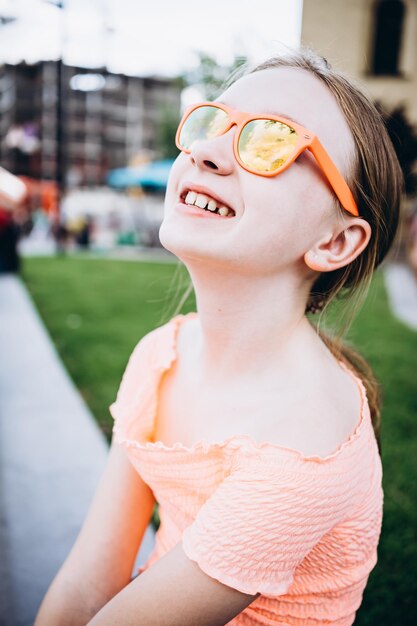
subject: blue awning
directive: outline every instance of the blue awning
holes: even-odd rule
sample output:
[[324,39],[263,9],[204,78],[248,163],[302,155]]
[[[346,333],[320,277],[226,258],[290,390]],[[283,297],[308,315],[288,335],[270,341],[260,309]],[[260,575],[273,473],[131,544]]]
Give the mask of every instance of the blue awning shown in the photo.
[[107,183],[111,186],[117,188],[123,188],[139,186],[142,187],[151,187],[157,189],[165,189],[167,185],[169,173],[175,159],[161,159],[135,167],[127,167],[115,169],[110,171],[107,176]]

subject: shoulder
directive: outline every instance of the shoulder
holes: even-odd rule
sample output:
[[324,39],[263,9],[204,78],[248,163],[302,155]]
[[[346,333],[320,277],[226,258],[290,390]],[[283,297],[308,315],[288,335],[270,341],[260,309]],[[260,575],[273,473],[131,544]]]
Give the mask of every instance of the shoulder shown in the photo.
[[117,422],[119,427],[123,425],[126,434],[131,427],[135,429],[139,416],[143,434],[146,425],[146,433],[151,432],[153,425],[153,416],[143,408],[152,403],[155,398],[158,382],[162,372],[170,367],[170,364],[176,359],[175,342],[176,332],[182,316],[176,316],[145,334],[135,345],[129,357],[123,373],[115,401],[109,407],[110,413]]
[[141,337],[136,343],[129,359],[130,362],[142,361],[146,357],[151,360],[153,364],[158,365],[160,361],[164,362],[174,357],[175,353],[176,337],[185,315],[179,314],[151,330]]
[[304,403],[303,417],[300,416],[300,421],[304,424],[305,440],[304,444],[309,451],[324,456],[333,454],[352,438],[364,419],[367,408],[366,392],[361,380],[349,369],[335,359],[333,359],[322,367],[318,366],[312,375],[311,384],[312,402]]
[[332,358],[329,362],[324,364],[318,363],[315,371],[311,371],[311,377],[305,388],[309,390],[304,395],[300,393],[293,420],[289,428],[289,435],[293,438],[294,446],[301,450],[306,456],[318,456],[324,458],[335,457],[344,447],[349,446],[351,453],[362,436],[371,424],[370,414],[366,390],[362,381],[351,369]]

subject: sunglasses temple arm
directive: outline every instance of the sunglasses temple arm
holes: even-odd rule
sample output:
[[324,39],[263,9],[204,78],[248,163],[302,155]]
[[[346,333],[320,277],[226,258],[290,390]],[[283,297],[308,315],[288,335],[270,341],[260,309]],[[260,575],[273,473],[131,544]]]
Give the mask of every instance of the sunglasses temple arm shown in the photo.
[[311,144],[308,148],[311,151],[326,177],[338,198],[344,209],[356,216],[359,216],[359,212],[355,201],[353,195],[346,182],[323,146],[318,139],[314,137]]

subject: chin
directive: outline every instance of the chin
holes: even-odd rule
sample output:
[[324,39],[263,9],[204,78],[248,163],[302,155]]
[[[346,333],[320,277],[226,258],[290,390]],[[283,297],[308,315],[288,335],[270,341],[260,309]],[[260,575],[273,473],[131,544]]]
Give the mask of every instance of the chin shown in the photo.
[[214,270],[219,275],[223,272],[253,273],[256,263],[256,259],[250,259],[247,254],[247,250],[238,249],[235,243],[229,240],[219,238],[217,245],[213,237],[209,237],[202,229],[200,238],[194,228],[186,229],[172,214],[164,218],[159,231],[159,238],[162,246],[173,254],[188,268],[201,269],[205,268]]
[[193,233],[181,227],[177,219],[173,216],[169,216],[164,218],[159,230],[159,238],[162,246],[181,260],[185,262],[187,258],[200,259],[208,259],[216,254],[210,242],[202,239],[198,241]]
[[181,247],[181,236],[179,233],[175,233],[175,228],[169,225],[170,220],[166,216],[163,220],[159,229],[159,239],[163,247],[178,257],[178,251]]

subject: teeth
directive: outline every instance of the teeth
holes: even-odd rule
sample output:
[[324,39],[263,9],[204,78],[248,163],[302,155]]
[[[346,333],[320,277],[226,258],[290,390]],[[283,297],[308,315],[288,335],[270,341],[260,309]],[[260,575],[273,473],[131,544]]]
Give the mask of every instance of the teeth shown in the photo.
[[202,194],[197,194],[196,200],[195,200],[194,204],[200,208],[204,209],[207,205],[209,201],[209,198],[206,196]]
[[195,205],[202,209],[206,209],[211,212],[215,212],[223,216],[234,215],[234,212],[225,207],[217,207],[216,202],[208,197],[204,194],[197,193],[193,191],[189,191],[185,198],[185,203],[192,205]]
[[185,201],[189,204],[194,204],[195,201],[197,197],[197,195],[195,192],[191,191],[190,190],[187,194]]

